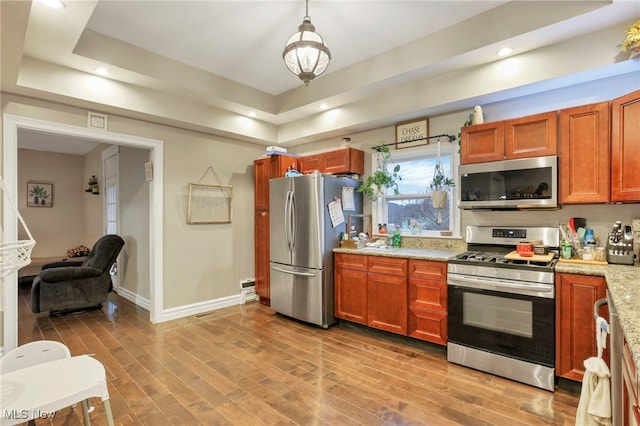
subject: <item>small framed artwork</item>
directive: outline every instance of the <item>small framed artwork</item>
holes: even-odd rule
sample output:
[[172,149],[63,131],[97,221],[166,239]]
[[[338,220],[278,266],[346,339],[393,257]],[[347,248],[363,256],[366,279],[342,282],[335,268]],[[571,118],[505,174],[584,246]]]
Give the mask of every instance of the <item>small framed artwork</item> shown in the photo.
[[187,214],[187,224],[212,224],[231,223],[232,203],[233,187],[229,186],[211,185],[189,183]]
[[424,119],[413,120],[406,122],[396,124],[396,148],[399,149],[428,144],[428,118],[422,118]]
[[87,127],[89,128],[101,130],[107,130],[107,123],[108,119],[106,115],[93,112],[88,112],[87,123]]
[[54,187],[52,183],[40,182],[29,181],[27,184],[27,207],[52,207],[53,203],[53,189]]

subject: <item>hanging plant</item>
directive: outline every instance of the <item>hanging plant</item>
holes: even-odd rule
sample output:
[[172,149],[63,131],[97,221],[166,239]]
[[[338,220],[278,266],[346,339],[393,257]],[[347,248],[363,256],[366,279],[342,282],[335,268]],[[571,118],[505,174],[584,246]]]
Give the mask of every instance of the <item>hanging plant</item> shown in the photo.
[[434,174],[431,182],[428,187],[432,191],[431,195],[432,207],[438,210],[437,219],[438,224],[442,223],[441,209],[444,209],[447,205],[447,194],[449,190],[455,186],[455,181],[444,173],[444,169],[440,157],[439,142],[438,145],[438,159],[434,169]]
[[434,169],[434,175],[429,187],[433,191],[447,191],[453,187],[455,187],[455,181],[449,176],[445,175],[443,166],[439,158],[437,163]]
[[402,179],[399,174],[400,166],[395,164],[391,172],[387,171],[387,166],[391,161],[390,149],[381,142],[376,148],[378,152],[377,169],[369,176],[364,180],[357,190],[368,196],[374,201],[380,196],[384,194],[387,189],[392,189],[395,195],[399,194],[398,182]]

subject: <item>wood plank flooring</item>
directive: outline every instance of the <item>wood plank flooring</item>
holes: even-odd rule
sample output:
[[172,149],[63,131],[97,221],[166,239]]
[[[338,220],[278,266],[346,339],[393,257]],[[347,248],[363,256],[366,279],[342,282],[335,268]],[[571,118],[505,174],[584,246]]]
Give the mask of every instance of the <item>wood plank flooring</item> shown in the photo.
[[[325,330],[290,320],[255,302],[156,325],[149,323],[147,312],[112,293],[109,302],[100,310],[59,317],[29,313],[29,288],[20,288],[19,344],[44,339],[61,341],[70,348],[72,355],[94,354],[106,367],[113,414],[117,425],[456,425],[574,425],[579,388],[569,386],[553,393],[448,363],[444,348],[342,323]],[[82,425],[82,413],[79,406],[59,411],[53,420],[38,420],[37,425]],[[93,399],[92,425],[105,425],[106,421],[99,399]]]

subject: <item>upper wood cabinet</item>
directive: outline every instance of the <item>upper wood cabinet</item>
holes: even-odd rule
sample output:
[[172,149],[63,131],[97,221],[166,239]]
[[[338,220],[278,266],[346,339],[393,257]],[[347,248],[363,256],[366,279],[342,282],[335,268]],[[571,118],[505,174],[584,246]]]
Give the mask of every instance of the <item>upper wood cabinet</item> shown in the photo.
[[636,91],[611,101],[611,121],[612,125],[611,132],[611,201],[618,202],[640,201],[640,91]]
[[504,122],[500,121],[480,124],[463,127],[461,131],[461,164],[468,164],[495,161],[504,160]]
[[558,119],[557,112],[553,111],[509,120],[466,126],[461,129],[461,164],[468,164],[522,158],[556,155],[558,151],[557,144]]
[[558,117],[557,112],[553,111],[505,121],[505,159],[512,159],[557,155],[558,151]]
[[610,133],[609,128],[610,118],[608,102],[604,102],[565,109],[559,112],[560,126],[560,142],[559,153],[560,171],[559,175],[561,204],[605,203],[610,201]]
[[299,171],[304,174],[312,172],[316,170],[321,173],[336,174],[364,174],[364,152],[360,150],[352,148],[344,148],[336,150],[307,156],[299,158]]

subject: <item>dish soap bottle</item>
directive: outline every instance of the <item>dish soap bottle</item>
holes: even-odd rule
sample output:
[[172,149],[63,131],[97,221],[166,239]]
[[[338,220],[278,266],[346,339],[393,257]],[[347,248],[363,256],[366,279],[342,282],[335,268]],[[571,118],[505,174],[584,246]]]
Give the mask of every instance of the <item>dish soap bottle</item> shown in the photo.
[[401,244],[401,239],[400,226],[396,225],[395,231],[394,231],[392,239],[392,246],[395,248],[400,248]]

